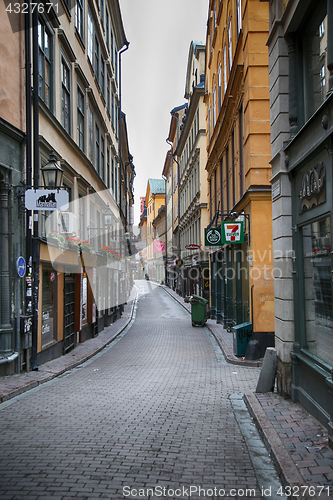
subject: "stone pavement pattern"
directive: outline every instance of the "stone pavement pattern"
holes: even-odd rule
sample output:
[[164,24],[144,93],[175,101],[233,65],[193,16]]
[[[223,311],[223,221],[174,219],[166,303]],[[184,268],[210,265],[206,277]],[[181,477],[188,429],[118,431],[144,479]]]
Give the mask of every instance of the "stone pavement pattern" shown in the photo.
[[[284,492],[292,492],[296,498],[326,500],[333,497],[333,450],[329,448],[327,429],[306,411],[300,404],[284,399],[276,393],[256,394],[251,393],[245,394],[245,399],[256,424],[271,455],[284,485],[292,488],[284,488]],[[257,363],[238,358],[233,353],[233,341],[232,334],[224,329],[214,321],[208,319],[206,324],[220,345],[228,362],[233,364],[254,366],[262,363]],[[191,311],[191,306],[172,290],[165,288],[165,290],[187,310]]]
[[[140,299],[134,325],[120,340],[101,356],[42,386],[0,406],[1,451],[0,466],[0,500],[106,499],[111,500],[124,499],[123,487],[139,489],[158,486],[173,489],[195,485],[202,488],[257,489],[256,495],[250,498],[260,498],[256,477],[243,437],[234,417],[229,397],[233,393],[243,391],[253,392],[259,373],[259,368],[237,367],[217,360],[211,341],[202,328],[192,328],[188,315],[160,287]],[[185,493],[173,498],[189,498]],[[200,496],[193,494],[190,498],[204,498]],[[245,498],[243,494],[232,498]],[[150,495],[141,498],[157,498]]]

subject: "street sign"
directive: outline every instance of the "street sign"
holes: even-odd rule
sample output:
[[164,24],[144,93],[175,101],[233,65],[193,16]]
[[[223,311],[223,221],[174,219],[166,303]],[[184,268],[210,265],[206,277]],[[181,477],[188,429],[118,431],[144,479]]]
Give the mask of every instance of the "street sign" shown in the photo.
[[232,222],[228,221],[230,222],[222,222],[222,243],[233,244],[244,243],[244,226],[243,222]]
[[209,229],[205,228],[205,246],[221,246],[222,242],[221,228],[219,227],[217,228],[211,228]]
[[55,210],[60,210],[64,211],[68,209],[69,204],[69,200],[68,191],[64,190],[36,189],[28,189],[25,193],[25,208],[29,210],[46,210],[50,211]]
[[25,260],[21,255],[17,260],[17,271],[20,278],[24,277],[26,270],[26,264]]
[[187,244],[189,245],[185,245],[185,249],[192,250],[200,249],[200,245],[194,244]]

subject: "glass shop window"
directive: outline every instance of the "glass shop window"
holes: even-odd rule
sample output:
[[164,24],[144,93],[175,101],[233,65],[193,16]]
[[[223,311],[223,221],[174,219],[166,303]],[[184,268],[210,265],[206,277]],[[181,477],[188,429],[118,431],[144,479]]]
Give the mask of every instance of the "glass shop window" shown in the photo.
[[308,350],[314,355],[333,366],[333,324],[332,281],[332,267],[330,217],[325,218],[306,225],[302,228],[303,244],[304,284],[306,337]]
[[328,90],[329,72],[327,65],[327,34],[328,26],[327,19],[327,14],[323,13],[317,15],[311,18],[311,21],[305,31],[304,36],[304,46],[303,50],[304,56],[304,71],[305,93],[306,97],[305,102],[305,119],[308,120],[324,101]]
[[42,273],[42,347],[44,347],[56,340],[56,291],[57,273],[51,268],[45,268],[44,266]]

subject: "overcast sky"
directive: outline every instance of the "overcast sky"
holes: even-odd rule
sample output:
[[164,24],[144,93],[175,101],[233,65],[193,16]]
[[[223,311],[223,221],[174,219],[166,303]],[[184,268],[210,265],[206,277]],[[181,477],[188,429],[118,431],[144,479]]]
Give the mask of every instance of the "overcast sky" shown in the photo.
[[130,151],[133,156],[136,170],[135,188],[135,226],[139,223],[139,212],[140,196],[145,196],[148,178],[161,178],[166,154],[169,148],[166,142],[170,123],[170,110],[184,103],[185,82],[189,49],[192,40],[205,42],[207,17],[209,0],[119,0],[126,37],[130,43],[129,50],[122,54],[122,109],[126,116]]

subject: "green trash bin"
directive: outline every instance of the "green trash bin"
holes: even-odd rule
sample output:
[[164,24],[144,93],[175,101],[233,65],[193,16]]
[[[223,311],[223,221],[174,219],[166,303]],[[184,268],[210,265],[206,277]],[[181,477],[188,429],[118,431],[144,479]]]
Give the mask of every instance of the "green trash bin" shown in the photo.
[[233,342],[234,354],[237,356],[245,356],[247,348],[249,342],[252,338],[252,323],[246,322],[232,327],[233,338]]
[[192,326],[204,326],[206,322],[207,318],[207,308],[208,300],[200,296],[194,295],[193,295],[190,300],[191,306],[191,312]]

